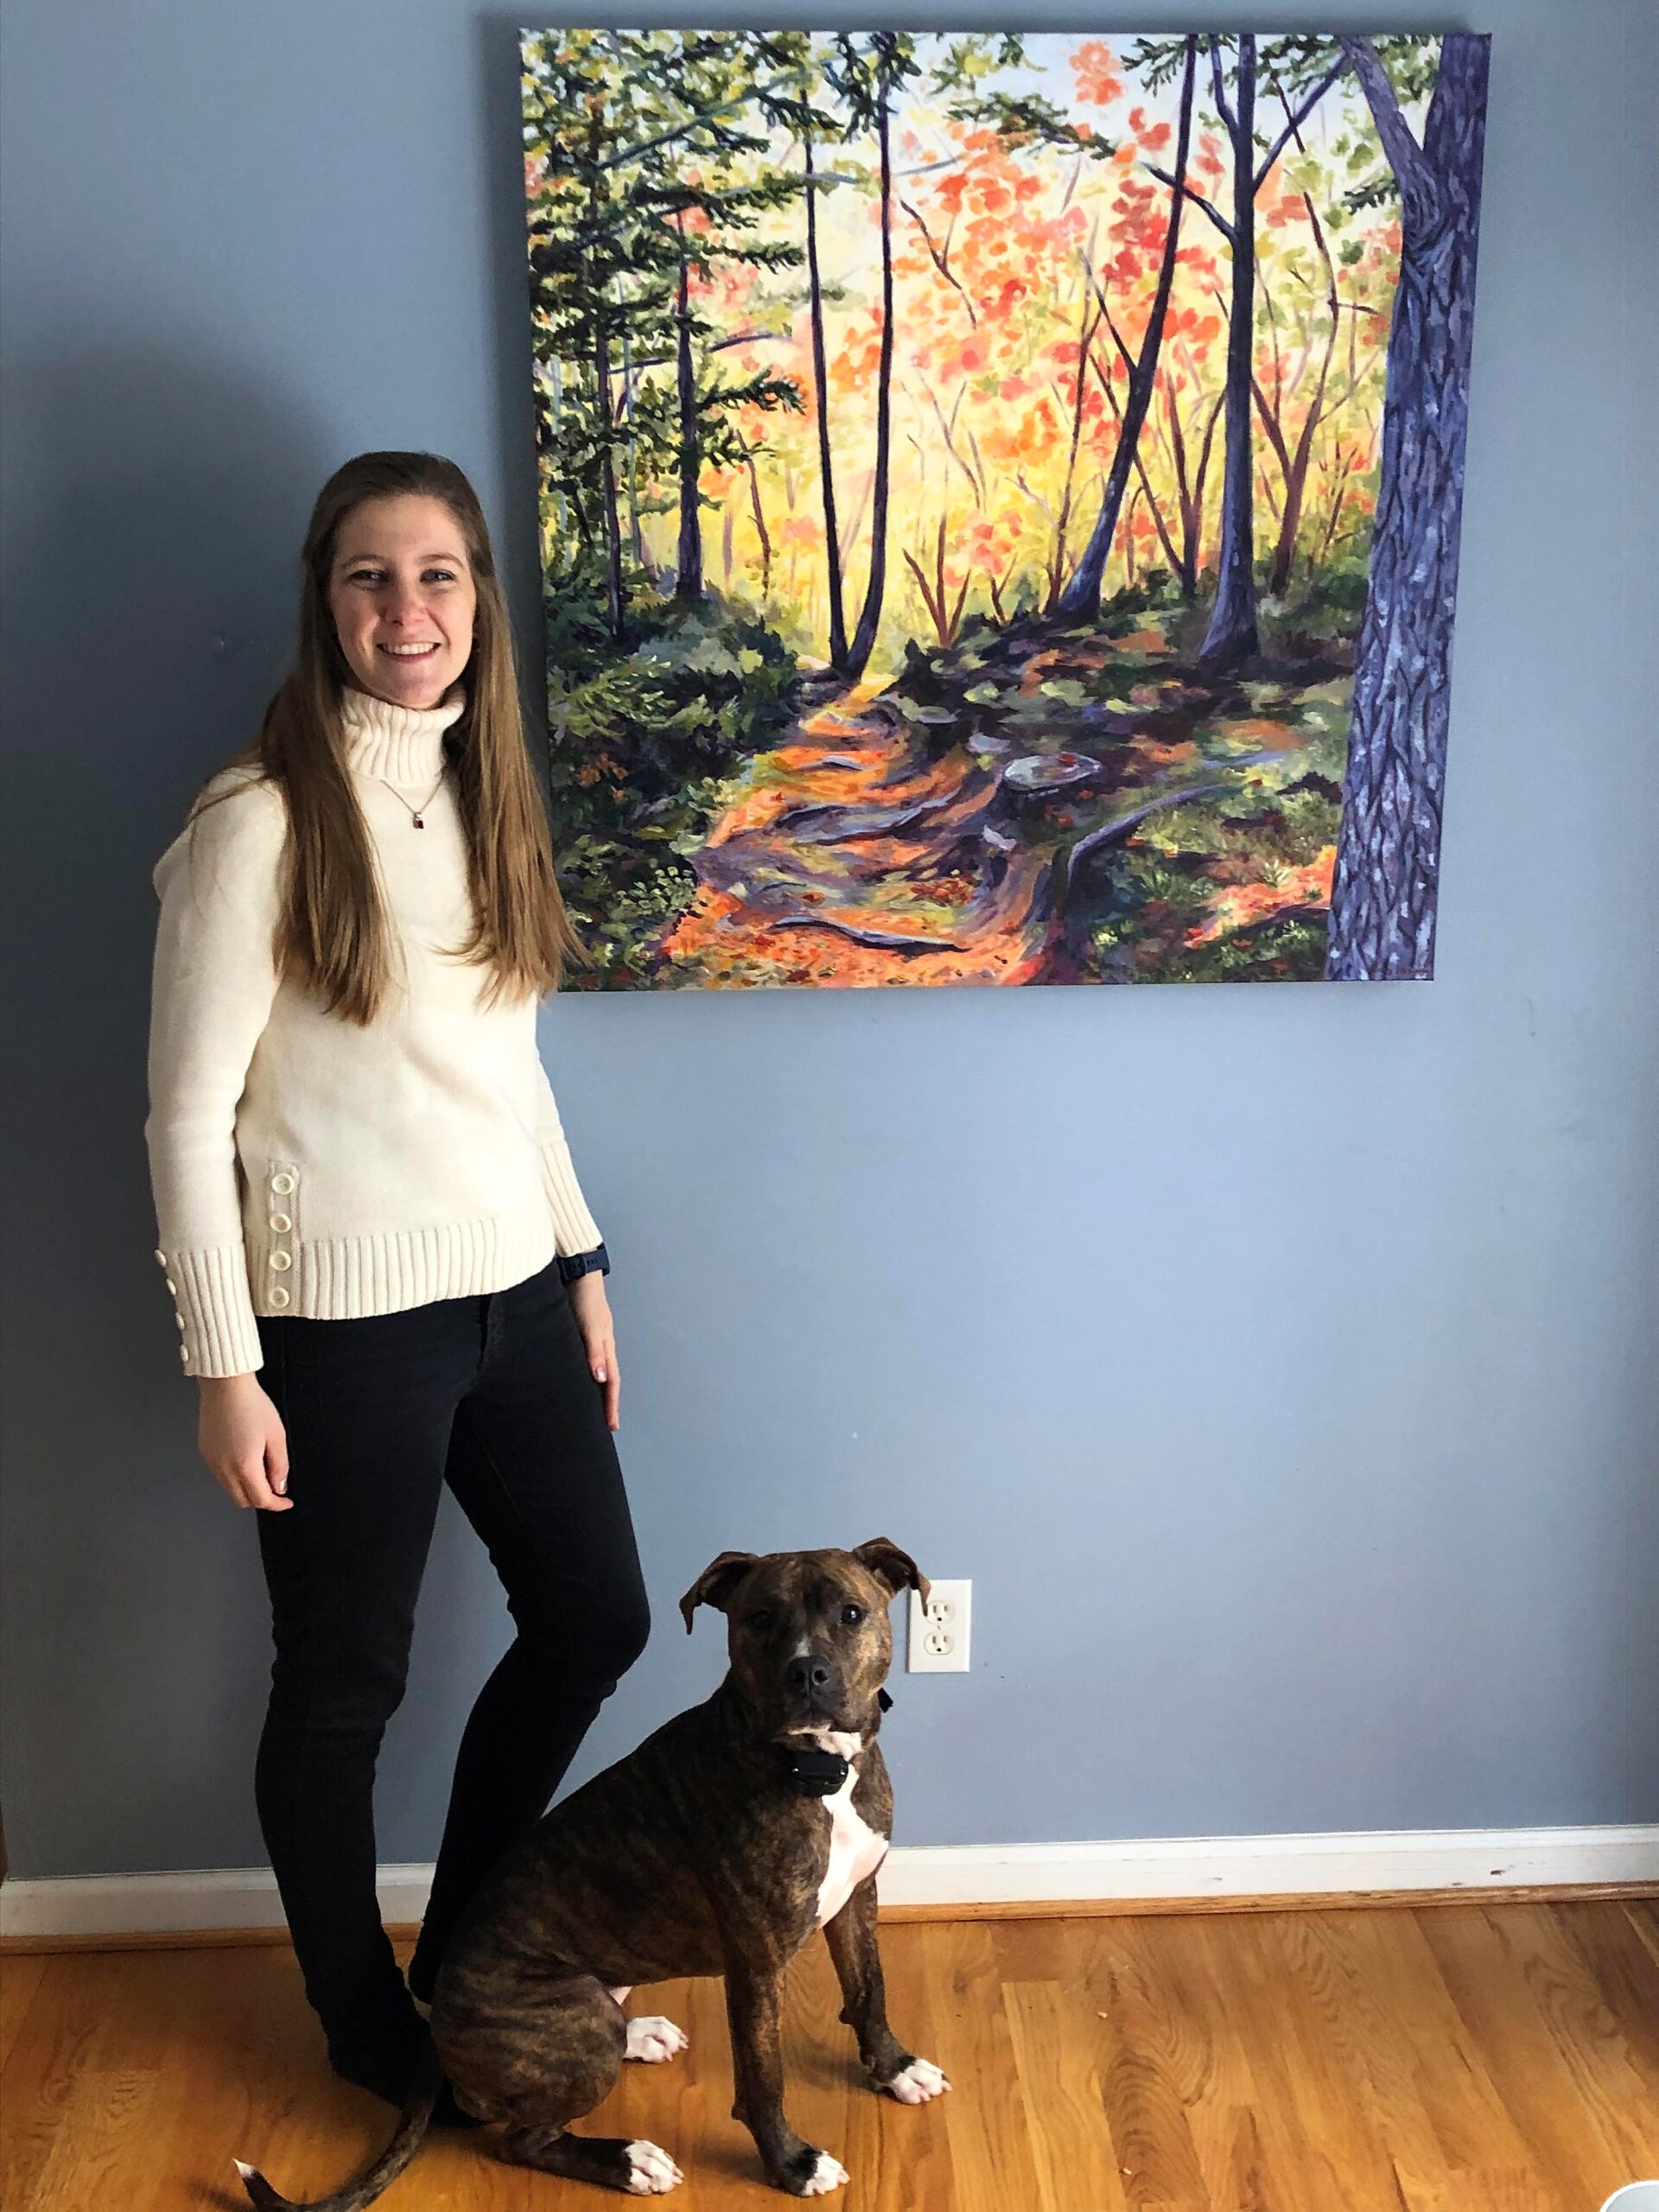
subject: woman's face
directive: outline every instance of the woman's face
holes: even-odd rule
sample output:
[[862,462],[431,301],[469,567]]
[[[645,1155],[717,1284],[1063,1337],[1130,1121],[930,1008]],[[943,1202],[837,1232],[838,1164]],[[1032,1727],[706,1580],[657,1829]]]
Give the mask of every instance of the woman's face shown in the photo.
[[464,671],[473,647],[477,594],[460,524],[447,503],[431,495],[400,494],[365,500],[348,512],[338,529],[328,589],[329,604],[340,645],[358,685],[365,692],[393,703],[416,709],[435,707]]

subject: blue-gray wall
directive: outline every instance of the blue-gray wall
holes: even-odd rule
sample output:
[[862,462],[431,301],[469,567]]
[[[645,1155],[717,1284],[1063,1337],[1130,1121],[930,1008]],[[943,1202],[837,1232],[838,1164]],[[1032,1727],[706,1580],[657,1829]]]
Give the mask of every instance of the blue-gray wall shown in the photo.
[[[622,1442],[658,1615],[651,1649],[602,1720],[591,1756],[611,1757],[713,1679],[717,1622],[685,1643],[673,1601],[713,1552],[893,1536],[977,1589],[973,1675],[900,1681],[893,1728],[905,1840],[950,1841],[1659,1819],[1659,1481],[1656,1481],[1656,658],[1653,646],[1655,18],[1643,0],[1494,0],[1471,26],[1496,33],[1438,979],[1433,985],[671,995],[565,1001],[543,1035],[581,1170],[611,1243],[626,1387]],[[252,1532],[194,1459],[194,1405],[156,1268],[141,1128],[154,862],[200,773],[241,740],[280,667],[302,524],[322,476],[365,445],[434,446],[477,478],[535,634],[531,457],[515,122],[515,15],[443,0],[11,1],[4,40],[4,705],[10,759],[5,1376],[5,1824],[19,1874],[257,1863],[250,1777],[267,1655]],[[452,1516],[429,1573],[414,1684],[384,1759],[383,1856],[429,1858],[459,1724],[506,1626],[487,1567]],[[1348,0],[1307,21],[1377,27]]]

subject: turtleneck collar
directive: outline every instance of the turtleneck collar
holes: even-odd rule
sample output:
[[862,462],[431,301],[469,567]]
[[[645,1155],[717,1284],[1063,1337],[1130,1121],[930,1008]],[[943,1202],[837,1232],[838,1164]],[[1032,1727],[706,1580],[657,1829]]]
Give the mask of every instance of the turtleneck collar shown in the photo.
[[346,687],[341,695],[341,715],[346,761],[353,772],[377,777],[396,785],[429,785],[441,776],[444,763],[443,734],[466,712],[466,695],[455,690],[435,707],[424,709],[403,707]]

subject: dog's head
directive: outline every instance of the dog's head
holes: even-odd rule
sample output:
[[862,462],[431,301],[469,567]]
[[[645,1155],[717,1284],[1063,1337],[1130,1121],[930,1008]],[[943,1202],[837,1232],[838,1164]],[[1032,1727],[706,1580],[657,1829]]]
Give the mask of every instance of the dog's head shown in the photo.
[[891,1662],[893,1643],[888,1606],[900,1589],[914,1588],[926,1597],[928,1584],[908,1555],[887,1539],[876,1539],[849,1551],[830,1549],[772,1554],[723,1553],[703,1571],[680,1603],[689,1633],[698,1605],[706,1603],[727,1616],[731,1677],[760,1738],[780,1742],[812,1738],[830,1750],[844,1750],[844,1739],[869,1736],[877,1723],[879,1694]]

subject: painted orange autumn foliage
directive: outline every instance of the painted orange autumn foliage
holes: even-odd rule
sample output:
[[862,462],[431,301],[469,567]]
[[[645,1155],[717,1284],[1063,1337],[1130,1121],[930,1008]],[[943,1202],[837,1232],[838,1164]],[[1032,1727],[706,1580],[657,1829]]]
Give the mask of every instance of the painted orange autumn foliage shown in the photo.
[[[1173,157],[1169,116],[1130,86],[1115,45],[1092,37],[1066,53],[1076,127],[1107,159],[956,119],[920,97],[898,118],[892,221],[894,336],[891,523],[885,635],[953,629],[956,604],[1003,620],[1015,603],[1052,602],[1086,539],[1116,451],[1133,366],[1145,342],[1171,213],[1170,188],[1152,173]],[[743,590],[821,639],[826,612],[817,392],[804,284],[723,257],[689,281],[692,309],[718,337],[701,343],[700,378],[785,378],[800,400],[792,412],[748,405],[730,416],[749,459],[708,462],[700,479],[708,557],[728,589]],[[1342,359],[1320,392],[1314,368],[1329,315],[1303,193],[1280,161],[1261,190],[1257,382],[1288,451],[1314,410],[1316,433],[1300,485],[1295,542],[1305,562],[1344,547],[1366,520],[1388,298],[1398,254],[1398,225],[1383,213],[1362,227],[1363,257],[1340,270]],[[1111,567],[1120,582],[1158,563],[1192,579],[1213,558],[1221,486],[1215,421],[1223,381],[1230,263],[1214,230],[1187,205],[1154,391]],[[818,197],[828,361],[827,402],[846,592],[856,595],[866,552],[883,321],[879,280],[880,205],[868,146],[823,155],[837,181]],[[1201,129],[1190,153],[1195,189],[1224,195],[1225,158],[1216,133]],[[1263,440],[1257,541],[1272,544],[1284,505],[1274,454]],[[671,563],[673,513],[648,505],[639,525],[655,561]],[[794,207],[775,219],[779,237],[800,222]],[[694,208],[683,226],[693,240],[708,219]]]
[[1295,908],[1327,907],[1330,902],[1337,849],[1334,844],[1324,847],[1313,861],[1282,871],[1274,880],[1250,883],[1227,890],[1212,902],[1204,921],[1186,932],[1186,942],[1192,948],[1208,944],[1240,929],[1250,927]]

